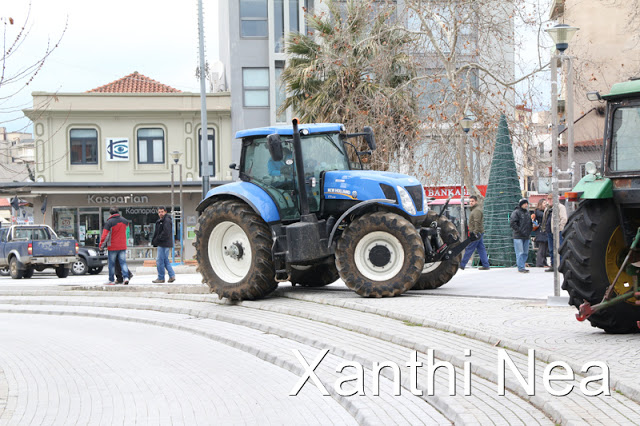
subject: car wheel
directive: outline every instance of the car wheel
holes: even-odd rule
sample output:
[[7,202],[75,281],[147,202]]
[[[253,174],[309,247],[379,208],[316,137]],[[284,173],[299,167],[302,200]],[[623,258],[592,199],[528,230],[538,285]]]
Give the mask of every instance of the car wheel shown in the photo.
[[24,270],[20,269],[18,263],[18,261],[16,257],[12,257],[9,267],[11,278],[16,279],[21,279],[23,278]]
[[92,275],[94,275],[98,274],[103,270],[103,266],[98,266],[100,267],[95,267],[89,268],[88,273]]
[[0,268],[0,276],[9,276],[10,273],[8,265],[4,267]]
[[72,264],[71,271],[73,275],[82,275],[86,274],[88,270],[87,263],[83,258],[79,258]]

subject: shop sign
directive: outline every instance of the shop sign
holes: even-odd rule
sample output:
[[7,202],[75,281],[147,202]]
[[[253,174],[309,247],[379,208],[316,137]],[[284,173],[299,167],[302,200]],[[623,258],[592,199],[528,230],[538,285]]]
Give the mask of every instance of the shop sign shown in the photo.
[[129,138],[106,138],[106,161],[129,161]]
[[138,195],[130,194],[128,195],[106,195],[102,196],[98,195],[87,195],[87,203],[90,204],[105,205],[103,206],[114,205],[137,204],[149,204],[149,197],[145,195]]
[[[461,186],[447,186],[425,187],[425,192],[427,197],[432,198],[441,199],[445,199],[449,197],[456,198],[460,198],[461,194]],[[476,185],[477,188],[484,197],[487,190],[487,185]],[[466,187],[464,187],[464,195],[467,199],[470,195]]]

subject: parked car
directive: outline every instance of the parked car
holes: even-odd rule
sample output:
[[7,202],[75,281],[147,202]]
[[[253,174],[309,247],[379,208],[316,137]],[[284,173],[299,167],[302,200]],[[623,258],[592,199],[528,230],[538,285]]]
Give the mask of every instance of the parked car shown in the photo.
[[59,278],[66,278],[74,262],[79,249],[77,241],[73,239],[61,239],[48,225],[14,225],[4,228],[0,228],[0,268],[8,267],[12,279],[31,278],[35,270],[42,270],[46,268],[53,268]]
[[107,255],[105,251],[101,251],[98,247],[84,246],[80,246],[76,261],[72,264],[71,271],[73,275],[83,275],[87,273],[94,275],[100,273],[105,265],[107,264]]

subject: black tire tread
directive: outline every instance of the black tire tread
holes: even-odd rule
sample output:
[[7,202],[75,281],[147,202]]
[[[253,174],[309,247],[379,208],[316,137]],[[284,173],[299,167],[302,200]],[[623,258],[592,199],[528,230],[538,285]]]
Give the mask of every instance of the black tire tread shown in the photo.
[[[212,293],[216,293],[221,298],[227,298],[231,300],[252,300],[262,298],[277,288],[271,250],[272,240],[270,229],[260,216],[244,202],[233,200],[223,200],[210,205],[201,214],[195,229],[196,239],[193,245],[196,249],[197,270],[203,277],[203,282],[209,286]],[[215,274],[208,257],[208,244],[209,238],[216,224],[223,221],[232,221],[242,228],[250,239],[252,246],[253,265],[246,277],[236,283],[229,283],[224,281]]]
[[9,263],[9,265],[10,275],[12,279],[22,279],[24,275],[24,270],[19,268],[19,263],[16,257],[12,257]]
[[[562,258],[559,268],[564,277],[562,288],[568,292],[570,296],[569,304],[578,307],[586,300],[593,305],[601,302],[605,291],[610,284],[605,269],[605,253],[609,239],[619,222],[615,205],[612,200],[587,200],[582,202],[574,213],[570,216],[563,232],[564,241],[559,251]],[[628,333],[640,331],[636,322],[640,320],[640,307],[635,307],[626,302],[622,302],[595,313],[588,318],[592,326],[600,328],[609,333]]]
[[[426,273],[421,274],[412,290],[425,290],[436,289],[449,282],[457,272],[463,255],[461,252],[459,255],[446,261],[442,261],[439,266],[435,269]],[[444,241],[448,244],[454,244],[460,240],[459,234],[455,226],[450,220],[443,216],[438,219],[436,212],[429,212],[427,219],[425,221],[425,227],[437,219],[438,225],[441,229],[441,235]]]
[[[343,233],[337,245],[336,252],[336,265],[340,276],[347,286],[363,297],[393,297],[401,294],[413,287],[423,268],[424,262],[424,245],[417,230],[408,220],[397,214],[384,212],[376,212],[363,215],[352,222]],[[391,233],[400,240],[405,250],[405,260],[403,269],[394,277],[386,281],[372,282],[358,272],[354,259],[354,253],[358,241],[367,234],[376,231],[383,231]]]
[[308,269],[304,270],[297,270],[292,267],[291,278],[291,284],[297,284],[304,287],[322,287],[333,283],[338,280],[340,276],[335,263],[335,259],[331,258],[330,260],[322,264],[314,265]]

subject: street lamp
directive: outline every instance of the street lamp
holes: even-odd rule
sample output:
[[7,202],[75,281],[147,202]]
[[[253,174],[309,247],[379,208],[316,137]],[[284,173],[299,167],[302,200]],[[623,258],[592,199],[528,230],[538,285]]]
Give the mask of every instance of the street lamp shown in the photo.
[[572,57],[564,54],[570,40],[575,34],[579,28],[563,24],[559,24],[545,30],[551,36],[559,55],[551,55],[551,88],[552,116],[552,183],[553,205],[557,207],[552,210],[553,227],[552,225],[553,245],[554,287],[554,297],[560,297],[560,283],[558,267],[560,260],[559,254],[560,238],[558,210],[559,201],[558,160],[558,98],[557,61],[567,60],[566,109],[567,139],[567,146],[568,150],[567,161],[568,168],[571,173],[570,184],[573,188],[573,153],[574,149],[573,120],[573,80]]
[[468,142],[468,134],[475,120],[471,116],[466,116],[460,120],[460,124],[465,134],[465,143],[463,143],[461,147],[460,158],[461,186],[461,230],[462,240],[466,239],[467,234],[466,225],[465,202],[464,191],[465,186],[464,177],[464,172],[466,160],[466,145]]
[[[178,219],[180,219],[179,235],[180,237],[180,263],[184,265],[184,253],[183,230],[183,222],[182,218],[183,212],[183,193],[182,170],[182,165],[183,164],[178,164],[182,153],[178,151],[172,151],[170,155],[174,162],[171,165],[171,208],[174,227]],[[177,214],[174,204],[174,165],[179,165],[179,202],[180,212]],[[175,262],[175,250],[172,249],[172,258],[174,264]]]

